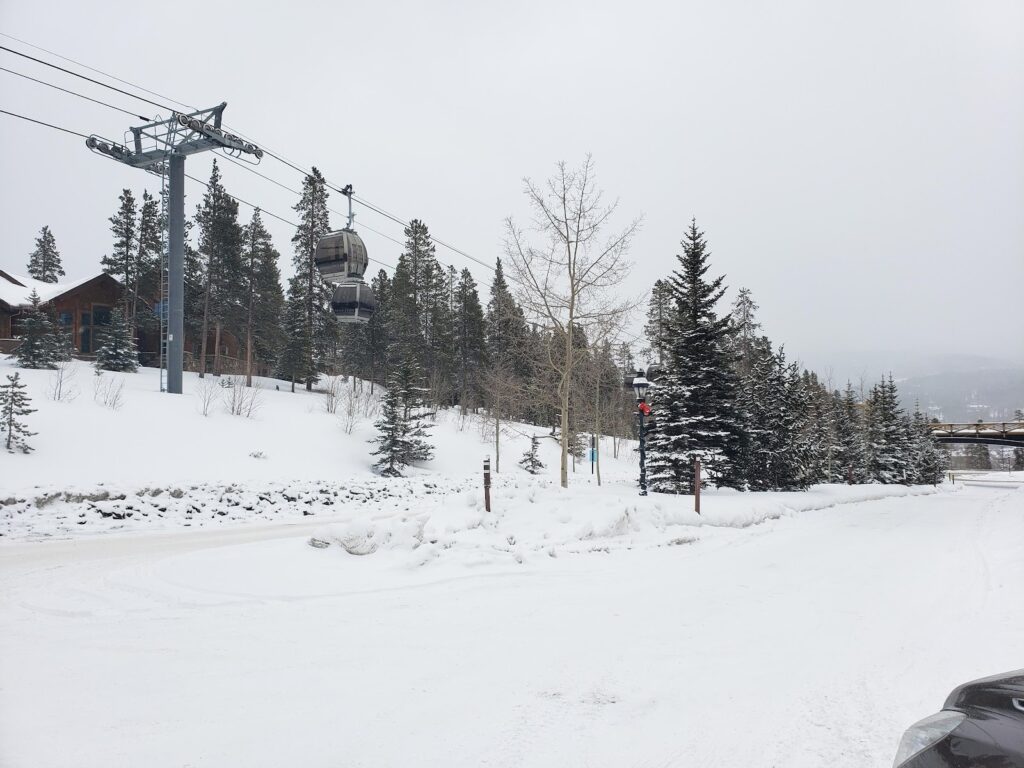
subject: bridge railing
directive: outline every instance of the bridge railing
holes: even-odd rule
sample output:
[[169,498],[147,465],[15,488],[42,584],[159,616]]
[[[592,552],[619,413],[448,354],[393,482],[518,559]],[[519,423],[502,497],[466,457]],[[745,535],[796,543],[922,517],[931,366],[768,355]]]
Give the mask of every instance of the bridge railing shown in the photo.
[[991,436],[1024,435],[1024,421],[1014,422],[986,422],[964,423],[932,423],[928,425],[929,429],[937,435],[966,435]]

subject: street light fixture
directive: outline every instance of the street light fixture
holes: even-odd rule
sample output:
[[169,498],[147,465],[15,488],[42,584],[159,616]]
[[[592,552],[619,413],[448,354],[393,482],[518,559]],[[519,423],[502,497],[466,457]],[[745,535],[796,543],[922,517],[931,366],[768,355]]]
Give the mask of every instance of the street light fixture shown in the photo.
[[639,442],[640,476],[639,483],[641,496],[648,496],[646,478],[645,455],[645,417],[652,412],[646,401],[646,394],[650,384],[643,371],[638,370],[632,382],[632,386],[636,394],[638,407],[639,431],[638,429]]
[[643,376],[643,372],[638,370],[636,375],[633,380],[632,385],[636,395],[638,403],[646,401],[645,400],[646,393],[651,383]]

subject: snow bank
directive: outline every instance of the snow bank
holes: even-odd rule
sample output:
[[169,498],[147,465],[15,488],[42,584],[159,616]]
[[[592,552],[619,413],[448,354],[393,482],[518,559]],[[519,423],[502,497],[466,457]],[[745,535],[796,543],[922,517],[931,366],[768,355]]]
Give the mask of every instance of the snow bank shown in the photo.
[[348,425],[325,409],[323,393],[292,392],[274,380],[260,380],[260,406],[253,419],[229,415],[216,401],[204,417],[201,402],[219,380],[186,374],[183,397],[158,393],[158,371],[119,375],[125,384],[124,406],[112,410],[90,396],[95,374],[86,364],[73,363],[74,385],[81,391],[75,400],[55,401],[47,395],[53,372],[23,371],[37,413],[30,417],[35,453],[0,455],[4,484],[0,494],[0,540],[64,538],[101,533],[189,529],[313,518],[326,522],[311,540],[347,556],[378,557],[384,552],[399,553],[416,567],[443,557],[469,564],[621,549],[668,546],[692,541],[701,526],[741,528],[785,515],[854,502],[935,491],[931,488],[880,486],[818,486],[805,493],[745,493],[713,489],[702,494],[702,516],[694,513],[691,496],[637,495],[635,455],[627,445],[614,460],[609,439],[605,442],[601,488],[582,462],[566,490],[557,486],[557,443],[541,440],[544,474],[532,477],[515,464],[538,427],[512,424],[502,440],[502,472],[494,475],[491,513],[484,509],[480,472],[482,458],[493,452],[493,441],[480,420],[442,412],[432,431],[436,458],[397,480],[372,474],[373,402]]

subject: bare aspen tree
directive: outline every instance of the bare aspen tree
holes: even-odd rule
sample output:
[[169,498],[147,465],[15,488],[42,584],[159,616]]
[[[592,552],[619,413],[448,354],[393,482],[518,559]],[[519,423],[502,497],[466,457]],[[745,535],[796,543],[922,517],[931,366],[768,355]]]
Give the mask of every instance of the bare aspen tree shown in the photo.
[[[525,178],[525,190],[533,215],[532,231],[540,240],[532,244],[510,216],[506,221],[506,249],[511,265],[511,274],[526,314],[540,320],[560,343],[549,346],[546,364],[557,374],[560,415],[560,481],[562,487],[568,487],[569,443],[569,406],[574,370],[578,356],[574,348],[574,336],[578,329],[588,331],[598,323],[621,318],[637,304],[636,300],[620,298],[614,289],[621,287],[622,278],[631,266],[627,259],[628,248],[640,224],[639,218],[607,237],[604,232],[617,208],[617,203],[603,204],[601,191],[596,188],[594,162],[589,154],[579,168],[571,169],[563,162],[558,163],[556,172],[542,187]],[[600,339],[590,336],[592,344]]]
[[491,366],[483,375],[483,382],[489,397],[487,413],[489,420],[493,421],[494,436],[494,473],[500,472],[501,444],[502,421],[513,408],[518,398],[523,396],[523,383],[510,367],[503,363],[498,363]]

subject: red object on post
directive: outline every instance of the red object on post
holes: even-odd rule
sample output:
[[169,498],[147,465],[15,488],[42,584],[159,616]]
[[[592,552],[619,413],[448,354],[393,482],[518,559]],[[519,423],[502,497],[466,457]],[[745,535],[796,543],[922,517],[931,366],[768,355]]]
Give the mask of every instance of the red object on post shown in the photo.
[[638,405],[638,409],[646,416],[650,415],[651,409],[649,405],[645,401],[641,401]]

